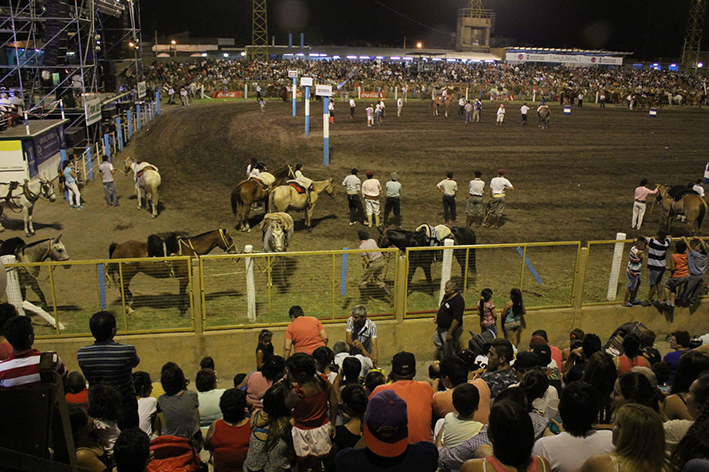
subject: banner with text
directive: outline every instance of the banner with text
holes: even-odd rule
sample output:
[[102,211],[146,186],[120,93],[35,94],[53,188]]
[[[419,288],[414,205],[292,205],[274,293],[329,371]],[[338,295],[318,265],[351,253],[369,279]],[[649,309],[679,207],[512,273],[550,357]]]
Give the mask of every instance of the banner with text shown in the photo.
[[599,65],[623,65],[623,57],[596,56],[576,55],[553,54],[519,53],[514,53],[507,52],[505,61],[517,63],[522,62],[538,62],[553,63],[574,64],[582,66]]
[[362,91],[360,95],[361,100],[362,99],[375,99],[379,98],[382,99],[386,98],[386,92],[382,91],[381,92],[373,91]]
[[85,100],[84,107],[85,107],[86,123],[88,126],[101,120],[102,116],[101,105],[101,99],[94,99],[92,100]]
[[212,97],[213,98],[244,98],[244,92],[242,91],[228,91],[225,93],[222,91],[214,91]]

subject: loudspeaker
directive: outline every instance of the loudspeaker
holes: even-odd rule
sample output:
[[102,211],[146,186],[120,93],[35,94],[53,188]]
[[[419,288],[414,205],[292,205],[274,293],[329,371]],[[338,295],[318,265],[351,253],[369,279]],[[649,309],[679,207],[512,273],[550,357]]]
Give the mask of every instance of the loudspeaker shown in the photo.
[[67,148],[78,148],[86,146],[86,132],[85,128],[81,127],[72,127],[65,129],[65,139]]

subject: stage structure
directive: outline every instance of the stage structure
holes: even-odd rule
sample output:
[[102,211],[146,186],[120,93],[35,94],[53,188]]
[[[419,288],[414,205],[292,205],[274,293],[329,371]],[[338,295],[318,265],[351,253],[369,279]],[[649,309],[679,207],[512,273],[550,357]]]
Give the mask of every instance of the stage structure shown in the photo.
[[253,60],[268,61],[269,56],[268,47],[267,8],[267,0],[252,0],[252,43],[249,48],[249,57]]
[[685,72],[696,72],[698,68],[699,56],[701,45],[704,21],[704,17],[706,12],[706,0],[691,0],[688,23],[681,54],[681,63],[682,67]]
[[[60,107],[69,121],[67,128],[85,128],[87,138],[92,139],[95,130],[87,125],[85,108],[90,101],[94,104],[108,93],[117,92],[122,85],[135,87],[137,80],[142,74],[141,38],[138,0],[8,0],[0,9],[0,89],[21,98],[30,118],[60,118]],[[118,65],[130,60],[124,72]]]
[[484,9],[482,0],[468,0],[466,8],[459,9],[457,22],[456,49],[459,51],[465,51],[488,52],[490,44],[490,35],[494,26],[494,12],[491,10]]

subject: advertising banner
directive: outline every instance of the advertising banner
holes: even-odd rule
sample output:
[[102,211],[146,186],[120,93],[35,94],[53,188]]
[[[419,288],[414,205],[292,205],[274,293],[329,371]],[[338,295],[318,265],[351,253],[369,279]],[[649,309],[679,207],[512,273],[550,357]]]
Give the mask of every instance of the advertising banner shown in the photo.
[[362,91],[360,95],[361,99],[378,99],[376,98],[382,99],[386,98],[386,93],[382,91],[381,92],[373,91]]
[[142,98],[146,96],[147,94],[147,85],[145,81],[140,81],[142,82],[138,82],[137,86],[138,98]]
[[86,122],[87,126],[100,121],[102,117],[101,107],[101,103],[100,99],[94,99],[90,100],[85,100],[84,106],[85,108]]
[[242,91],[227,91],[226,94],[222,91],[214,91],[212,97],[213,98],[228,98],[232,99],[239,98],[244,98],[244,92]]

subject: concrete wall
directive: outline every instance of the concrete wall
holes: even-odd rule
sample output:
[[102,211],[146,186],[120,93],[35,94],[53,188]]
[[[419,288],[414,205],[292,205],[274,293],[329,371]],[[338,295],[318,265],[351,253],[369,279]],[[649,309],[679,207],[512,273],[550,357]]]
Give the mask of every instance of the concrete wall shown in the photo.
[[[214,357],[219,376],[228,386],[233,375],[240,372],[249,372],[255,368],[255,350],[259,329],[245,329],[206,332],[202,334],[189,333],[118,336],[117,341],[135,345],[142,362],[137,370],[148,371],[156,379],[163,364],[168,361],[176,362],[182,367],[188,377],[194,379],[200,359],[205,356]],[[630,321],[641,321],[655,332],[659,340],[677,329],[685,329],[693,335],[705,334],[709,329],[709,303],[704,301],[694,310],[677,307],[671,320],[654,307],[642,307],[624,308],[619,305],[606,305],[576,309],[532,310],[526,316],[527,326],[523,333],[520,348],[525,348],[533,331],[537,329],[545,329],[548,333],[551,344],[563,347],[568,346],[568,333],[576,326],[585,331],[598,334],[604,342],[620,324]],[[381,364],[388,365],[392,356],[402,350],[413,352],[419,360],[434,359],[436,354],[432,341],[434,325],[431,317],[401,321],[393,320],[377,321]],[[36,349],[57,351],[70,370],[77,370],[76,353],[81,346],[93,343],[93,338],[72,338],[68,339],[38,340],[35,344]],[[326,324],[331,346],[338,340],[345,340],[345,323]],[[466,346],[470,337],[468,330],[479,332],[479,317],[469,313],[464,320],[465,332],[461,339]],[[273,343],[277,353],[281,355],[285,327],[272,328],[274,335]]]

